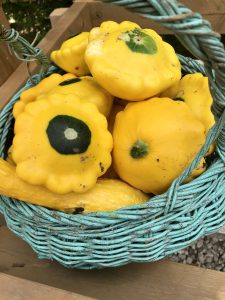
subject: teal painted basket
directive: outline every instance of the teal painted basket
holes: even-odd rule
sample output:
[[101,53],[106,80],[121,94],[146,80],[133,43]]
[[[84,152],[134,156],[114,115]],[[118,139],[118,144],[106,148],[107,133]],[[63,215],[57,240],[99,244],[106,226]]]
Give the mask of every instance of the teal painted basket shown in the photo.
[[[209,133],[205,144],[191,165],[173,183],[167,192],[153,198],[145,204],[129,207],[112,212],[70,215],[44,208],[1,196],[0,209],[5,217],[8,227],[31,246],[40,259],[48,259],[57,261],[67,267],[86,269],[120,266],[132,262],[149,262],[161,259],[189,245],[198,238],[218,231],[225,223],[225,81],[225,51],[218,34],[212,31],[210,24],[197,13],[195,13],[173,0],[150,0],[146,1],[128,0],[107,1],[125,6],[147,17],[160,23],[175,32],[176,36],[195,57],[203,61],[204,65],[195,60],[179,56],[183,71],[187,73],[201,72],[209,77],[210,85],[214,100],[212,109],[216,119],[216,123]],[[12,137],[13,119],[11,111],[14,103],[18,100],[21,92],[32,85],[30,80],[11,100],[0,113],[0,156],[5,156],[9,142]],[[210,144],[217,140],[216,154],[206,172],[193,181],[187,184],[181,183],[197,165],[208,149]],[[47,62],[39,49],[34,49],[23,40],[24,50],[22,46],[23,59],[29,60],[31,55],[41,61],[44,70]],[[4,39],[10,42],[12,49],[15,40],[12,32]],[[36,83],[41,79],[41,75],[34,75],[31,81]],[[46,74],[50,74],[55,69],[51,67]],[[29,48],[30,53],[24,56],[27,52]]]

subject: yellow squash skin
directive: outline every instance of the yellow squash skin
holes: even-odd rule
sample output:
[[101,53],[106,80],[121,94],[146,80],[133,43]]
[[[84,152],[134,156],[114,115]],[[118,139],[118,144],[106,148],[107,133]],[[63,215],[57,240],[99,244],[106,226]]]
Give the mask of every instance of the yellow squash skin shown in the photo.
[[50,56],[52,61],[58,66],[62,69],[77,76],[81,76],[88,75],[90,72],[84,60],[84,55],[88,42],[88,40],[89,32],[82,32],[76,36],[64,41],[60,48],[60,49],[53,51]]
[[200,73],[196,73],[194,74],[189,74],[184,76],[179,82],[162,93],[161,97],[168,97],[172,99],[182,99],[190,108],[195,115],[204,125],[206,129],[206,133],[208,133],[209,129],[213,126],[215,122],[214,117],[211,111],[211,107],[213,100],[209,88],[208,82],[208,78],[204,76]]
[[205,129],[203,125],[194,115],[187,105],[181,101],[174,101],[168,98],[155,98],[149,100],[128,104],[124,111],[118,113],[115,121],[113,133],[114,145],[113,153],[114,167],[120,178],[127,182],[131,185],[147,193],[159,194],[165,192],[169,187],[175,178],[179,176],[185,168],[189,165],[205,142]]
[[[48,92],[48,94],[52,94],[56,93],[61,94],[73,94],[77,96],[83,101],[92,103],[96,105],[101,113],[108,117],[110,113],[113,102],[113,96],[100,86],[98,84],[91,76],[83,76],[85,77],[74,78],[66,80],[58,85]],[[46,97],[43,95],[38,98],[42,97]]]
[[[17,118],[15,122],[15,136],[13,140],[12,157],[16,164],[16,172],[21,179],[31,184],[38,185],[43,185],[53,192],[62,194],[74,191],[80,193],[85,192],[96,184],[97,178],[104,174],[111,164],[111,152],[113,144],[112,137],[107,128],[107,119],[100,113],[95,105],[91,103],[83,103],[79,98],[74,95],[67,95],[53,94],[43,99],[27,104],[24,111]],[[65,122],[65,118],[79,123],[74,127]],[[65,149],[68,142],[69,144],[69,152]],[[85,127],[85,131],[80,129]]]
[[111,179],[98,180],[95,186],[88,191],[82,194],[74,193],[70,193],[63,195],[56,194],[41,186],[35,186],[25,182],[18,177],[15,170],[15,166],[10,165],[9,163],[0,158],[0,194],[30,203],[46,207],[64,212],[71,213],[78,211],[82,212],[82,208],[84,213],[111,211],[124,207],[143,203],[148,200],[149,196],[134,188],[133,188],[119,180],[109,180]]
[[91,29],[89,37],[89,42],[85,54],[85,60],[95,80],[113,95],[122,99],[133,101],[139,101],[153,96],[161,92],[177,82],[181,77],[181,67],[178,59],[172,46],[162,40],[160,36],[155,31],[148,29],[141,29],[137,24],[126,21],[119,24],[112,21],[102,23],[100,27]]
[[40,81],[37,85],[26,90],[21,93],[19,101],[17,101],[14,105],[13,110],[13,114],[14,118],[18,118],[16,117],[23,111],[26,104],[35,101],[36,99],[39,95],[47,93],[52,89],[62,82],[66,80],[72,79],[76,77],[72,74],[68,73],[68,74],[61,75],[56,73],[54,73]]

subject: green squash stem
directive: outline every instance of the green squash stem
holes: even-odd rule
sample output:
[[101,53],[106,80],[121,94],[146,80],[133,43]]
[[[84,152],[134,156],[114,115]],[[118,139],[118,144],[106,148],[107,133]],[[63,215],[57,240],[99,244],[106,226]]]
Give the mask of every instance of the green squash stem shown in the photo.
[[145,157],[149,152],[149,148],[147,144],[141,140],[137,140],[134,144],[130,150],[130,154],[132,158],[137,159]]

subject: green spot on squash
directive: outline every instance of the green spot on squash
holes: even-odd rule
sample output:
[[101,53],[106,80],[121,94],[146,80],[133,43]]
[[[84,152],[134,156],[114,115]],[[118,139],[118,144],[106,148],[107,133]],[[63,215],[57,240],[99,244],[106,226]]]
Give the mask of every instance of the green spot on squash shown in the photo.
[[71,78],[73,79],[68,79],[58,84],[61,86],[63,86],[75,83],[79,82],[82,80],[79,78]]
[[141,140],[137,140],[131,148],[130,150],[130,154],[132,158],[137,159],[145,157],[149,152],[149,149],[147,144]]
[[90,144],[91,140],[91,132],[88,126],[81,120],[71,116],[65,115],[58,115],[49,121],[46,131],[50,145],[55,149],[58,153],[66,155],[71,154],[80,154],[86,152]]
[[128,31],[121,34],[120,39],[124,40],[124,41],[128,47],[131,51],[140,53],[153,55],[154,54],[157,52],[157,46],[155,40],[150,36],[138,28],[133,29],[135,30]]

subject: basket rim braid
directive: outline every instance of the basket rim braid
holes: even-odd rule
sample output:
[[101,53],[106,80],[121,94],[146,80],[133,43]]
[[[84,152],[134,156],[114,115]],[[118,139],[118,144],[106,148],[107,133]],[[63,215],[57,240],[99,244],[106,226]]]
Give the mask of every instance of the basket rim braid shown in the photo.
[[[149,0],[145,1],[129,0],[107,0],[106,2],[124,6],[155,21],[172,30],[185,47],[199,60],[196,60],[179,55],[183,71],[187,73],[194,73],[199,72],[209,77],[210,88],[213,96],[213,103],[212,110],[216,119],[216,123],[208,134],[205,144],[191,164],[173,183],[166,193],[155,196],[145,203],[120,209],[116,211],[109,212],[71,215],[16,200],[5,196],[1,196],[0,211],[4,215],[8,227],[31,246],[40,259],[49,259],[54,260],[67,267],[85,269],[121,266],[131,262],[149,262],[161,259],[189,245],[200,237],[216,232],[225,224],[225,90],[225,51],[219,35],[212,31],[210,23],[202,19],[201,15],[192,11],[174,0]],[[38,56],[40,62],[44,61],[45,72],[34,75],[20,91],[16,93],[0,113],[0,154],[4,159],[7,139],[13,119],[12,108],[22,92],[40,81],[42,77],[57,71],[56,67],[45,68],[47,61],[39,49],[29,46],[32,50],[33,57],[27,55],[30,60]],[[215,140],[217,143],[215,156],[211,164],[201,176],[186,184],[182,184],[183,180],[190,174]],[[20,52],[28,50],[20,47]],[[14,39],[11,48],[16,44]]]

